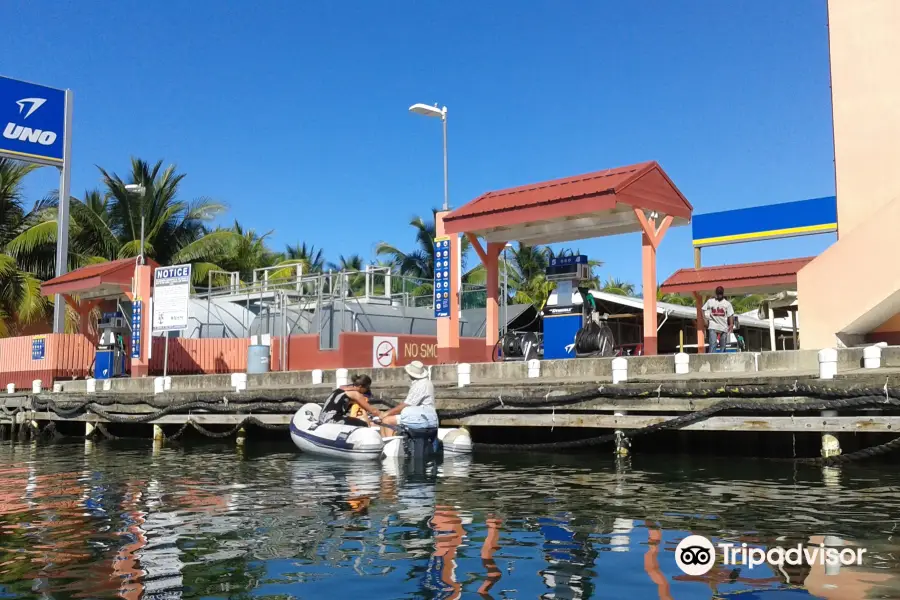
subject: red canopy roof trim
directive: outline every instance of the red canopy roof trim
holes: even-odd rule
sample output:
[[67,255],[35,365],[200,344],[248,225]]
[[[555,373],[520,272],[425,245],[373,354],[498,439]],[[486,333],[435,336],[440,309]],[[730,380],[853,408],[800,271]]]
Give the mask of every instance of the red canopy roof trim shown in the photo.
[[[593,223],[582,222],[583,234],[579,234],[577,223],[570,223],[568,228],[574,239],[640,230],[631,208],[637,208],[673,216],[683,224],[691,219],[692,207],[656,161],[651,161],[627,166],[486,193],[450,213],[444,219],[447,233],[469,232],[482,234],[491,229],[552,221],[569,221],[587,218],[595,219]],[[543,231],[539,234],[553,240],[553,232]],[[522,238],[506,237],[507,241]]]
[[678,270],[660,286],[660,291],[667,293],[712,293],[717,286],[723,286],[727,294],[738,290],[742,293],[770,293],[796,289],[798,272],[815,257],[806,257],[773,261],[706,267],[698,269],[688,268]]
[[[99,298],[117,296],[130,289],[137,258],[126,258],[107,262],[88,265],[72,271],[42,283],[41,288],[42,294],[46,296],[57,294],[78,294],[86,298]],[[155,268],[160,265],[151,259],[146,259],[145,263]]]

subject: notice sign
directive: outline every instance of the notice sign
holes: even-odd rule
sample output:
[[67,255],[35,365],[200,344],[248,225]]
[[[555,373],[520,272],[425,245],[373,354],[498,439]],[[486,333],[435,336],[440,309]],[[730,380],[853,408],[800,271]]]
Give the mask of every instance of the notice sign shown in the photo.
[[383,368],[396,366],[398,355],[398,338],[387,336],[373,336],[373,368]]
[[183,330],[187,328],[189,316],[189,302],[191,279],[191,264],[155,268],[154,276],[152,329],[156,332],[165,332],[175,330]]

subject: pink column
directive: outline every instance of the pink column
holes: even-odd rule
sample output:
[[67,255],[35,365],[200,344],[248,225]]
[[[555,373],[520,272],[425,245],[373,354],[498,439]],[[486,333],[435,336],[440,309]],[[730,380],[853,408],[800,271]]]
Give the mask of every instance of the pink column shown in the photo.
[[654,355],[658,353],[657,330],[658,323],[657,308],[657,283],[656,256],[658,247],[673,219],[670,215],[665,217],[662,222],[657,228],[655,217],[648,218],[642,209],[634,208],[635,215],[640,223],[643,231],[642,238],[643,325],[644,332],[643,347],[643,355]]
[[485,254],[486,280],[487,291],[486,300],[486,349],[488,360],[492,359],[491,355],[499,338],[499,256],[505,246],[505,242],[488,242]]
[[152,268],[147,265],[140,265],[135,267],[134,278],[134,294],[128,293],[129,298],[133,301],[137,300],[141,301],[143,314],[141,322],[141,344],[140,357],[131,359],[131,378],[144,377],[149,374],[149,364],[148,351],[151,340],[151,315],[149,309],[149,303],[152,293]]
[[441,318],[437,320],[438,360],[442,363],[454,363],[459,361],[459,315],[460,291],[458,283],[460,276],[459,252],[460,240],[457,234],[446,235],[443,219],[450,211],[442,211],[435,214],[435,230],[438,237],[446,236],[450,238],[450,270],[451,292],[450,297],[449,318]]

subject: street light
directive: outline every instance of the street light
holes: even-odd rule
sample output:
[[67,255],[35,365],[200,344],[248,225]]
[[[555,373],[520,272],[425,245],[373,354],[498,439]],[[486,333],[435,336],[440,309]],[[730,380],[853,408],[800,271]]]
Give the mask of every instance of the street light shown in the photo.
[[444,175],[444,196],[443,211],[449,210],[448,189],[448,166],[447,143],[447,115],[448,111],[446,105],[442,109],[438,108],[436,104],[433,106],[419,103],[412,105],[409,109],[410,112],[424,116],[441,118],[443,127],[443,153]]
[[[144,234],[145,220],[143,206],[143,201],[141,204],[141,223],[140,246],[139,258],[140,264],[144,264]],[[144,185],[140,184],[126,184],[124,188],[126,192],[142,195],[145,193],[146,189]]]

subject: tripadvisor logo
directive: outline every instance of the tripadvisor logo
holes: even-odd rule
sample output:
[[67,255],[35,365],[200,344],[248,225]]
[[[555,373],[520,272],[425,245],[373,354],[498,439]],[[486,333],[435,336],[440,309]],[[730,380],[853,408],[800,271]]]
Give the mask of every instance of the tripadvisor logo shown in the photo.
[[[744,566],[751,568],[765,564],[776,566],[790,565],[794,566],[818,564],[832,566],[840,566],[862,565],[862,555],[868,550],[862,548],[839,548],[827,547],[823,544],[808,546],[801,544],[788,548],[778,546],[766,549],[755,547],[750,547],[746,544],[722,543],[717,545],[721,552],[723,564],[727,566]],[[710,540],[703,536],[691,535],[680,541],[675,550],[676,565],[687,575],[696,576],[704,575],[712,569],[716,561],[716,548]]]

